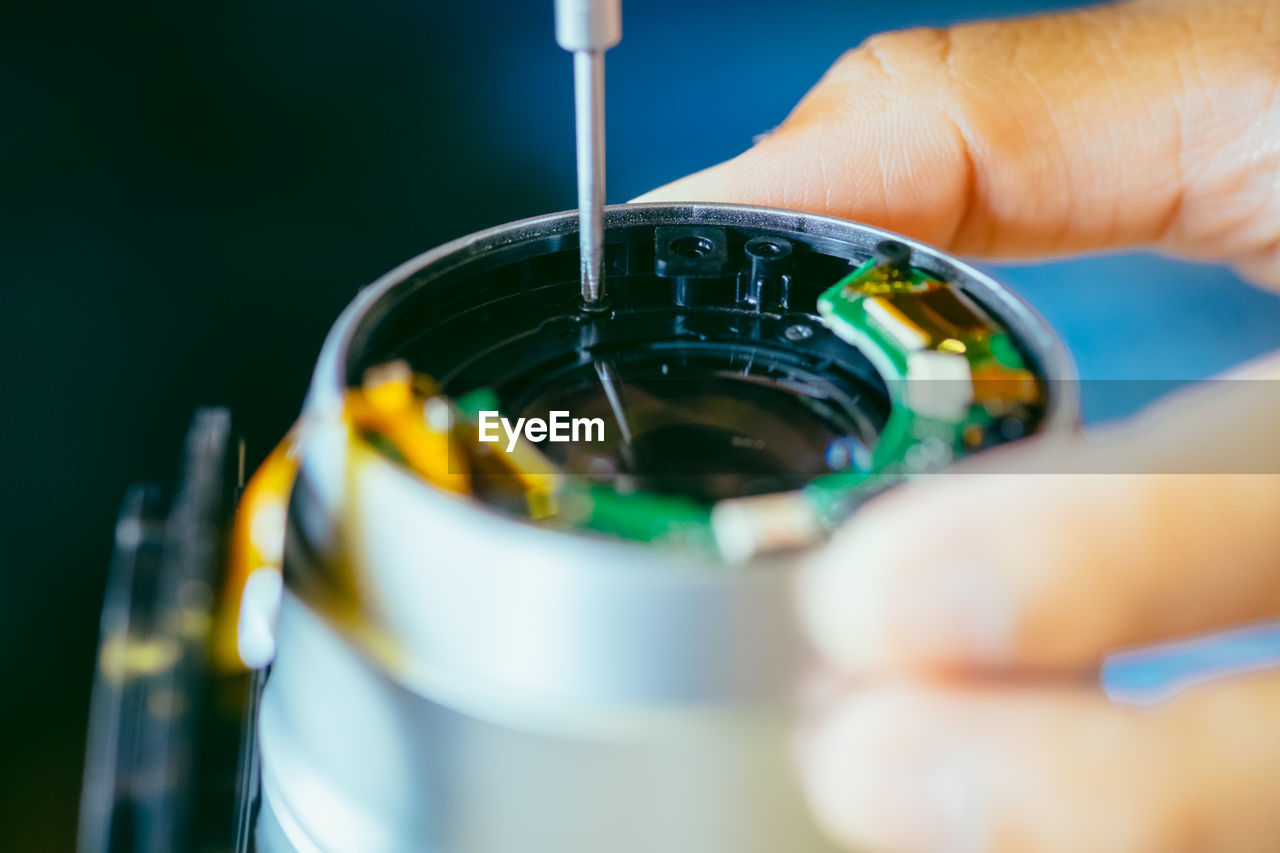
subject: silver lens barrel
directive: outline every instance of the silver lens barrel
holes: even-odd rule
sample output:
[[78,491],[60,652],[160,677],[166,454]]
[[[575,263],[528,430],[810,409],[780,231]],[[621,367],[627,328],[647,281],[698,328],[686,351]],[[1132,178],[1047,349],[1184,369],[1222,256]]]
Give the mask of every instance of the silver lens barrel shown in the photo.
[[[484,321],[486,305],[553,287],[576,288],[576,212],[520,221],[455,241],[407,262],[364,290],[340,317],[325,342],[307,400],[299,476],[290,511],[285,593],[277,631],[277,653],[259,715],[264,801],[258,841],[265,851],[438,851],[442,853],[778,851],[828,850],[810,821],[785,758],[798,681],[810,663],[791,609],[794,556],[726,568],[699,557],[601,537],[539,527],[437,490],[388,460],[353,447],[341,415],[344,391],[378,360],[431,350],[430,336]],[[664,227],[715,228],[743,239],[769,234],[823,257],[857,260],[893,234],[832,218],[741,205],[626,205],[607,209],[605,234],[613,275],[626,275],[642,256],[628,250]],[[926,246],[904,240],[919,264],[957,284],[1005,326],[1042,378],[1070,380],[1073,369],[1058,339],[1025,303],[983,274]],[[1051,382],[1039,431],[1070,430],[1077,420],[1070,383]],[[340,588],[342,608],[317,606],[317,589]],[[546,269],[568,270],[564,281],[532,281]]]

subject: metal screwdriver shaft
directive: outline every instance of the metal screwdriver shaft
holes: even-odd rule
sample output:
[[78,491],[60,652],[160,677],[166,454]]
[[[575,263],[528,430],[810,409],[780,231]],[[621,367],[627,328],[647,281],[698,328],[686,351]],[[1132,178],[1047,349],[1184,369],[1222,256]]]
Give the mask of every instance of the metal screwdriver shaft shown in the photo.
[[604,76],[604,52],[618,43],[621,37],[620,0],[556,0],[556,38],[560,46],[574,54],[575,114],[580,245],[581,292],[584,303],[588,305],[599,302],[604,296],[603,263],[604,228],[603,215],[605,192]]
[[574,53],[575,109],[578,197],[580,224],[580,262],[583,301],[589,304],[599,301],[603,295],[603,236],[604,174],[605,166],[603,114],[604,54],[598,51],[581,51]]

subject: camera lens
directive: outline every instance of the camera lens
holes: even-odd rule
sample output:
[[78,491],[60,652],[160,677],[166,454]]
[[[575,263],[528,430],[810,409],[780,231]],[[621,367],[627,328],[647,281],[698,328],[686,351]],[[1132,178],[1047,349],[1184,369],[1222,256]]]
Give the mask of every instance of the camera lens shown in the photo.
[[[241,566],[276,583],[262,588],[275,620],[270,673],[254,708],[262,791],[255,838],[263,851],[378,849],[598,850],[600,837],[640,839],[633,847],[687,853],[731,837],[733,849],[824,852],[830,848],[801,807],[797,782],[779,765],[800,674],[812,662],[792,607],[798,549],[819,543],[878,489],[999,442],[1073,424],[1071,389],[1048,379],[1071,374],[1062,349],[1038,317],[998,284],[940,253],[848,221],[726,204],[613,207],[606,213],[605,299],[586,307],[580,300],[576,215],[562,214],[506,225],[439,248],[403,265],[359,294],[327,337],[298,428],[246,488],[240,511]],[[257,542],[283,526],[279,575],[264,568]],[[526,427],[503,444],[483,439],[488,415]],[[252,627],[267,605],[246,595],[238,615]],[[562,414],[571,417],[568,440],[553,439]],[[696,779],[696,797],[670,779]]]
[[678,495],[709,504],[722,499],[790,490],[831,469],[829,449],[835,442],[854,440],[863,445],[872,444],[886,414],[882,388],[857,376],[815,373],[777,346],[688,348],[653,344],[610,355],[607,362],[617,380],[611,389],[593,364],[582,365],[555,378],[554,387],[540,388],[528,403],[516,402],[520,416],[545,418],[556,409],[606,421],[605,441],[547,444],[544,453],[570,476],[611,483],[622,490]]

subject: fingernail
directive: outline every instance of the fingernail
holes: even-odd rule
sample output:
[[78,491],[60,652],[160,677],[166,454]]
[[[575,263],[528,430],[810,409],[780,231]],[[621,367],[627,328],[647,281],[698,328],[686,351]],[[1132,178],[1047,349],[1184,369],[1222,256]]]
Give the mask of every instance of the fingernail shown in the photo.
[[883,644],[885,625],[881,619],[883,608],[874,591],[877,584],[866,576],[868,569],[835,561],[829,554],[803,568],[799,578],[798,598],[801,620],[811,641],[819,652],[834,666],[847,673],[860,673],[876,668],[877,663],[884,658]]
[[1014,643],[1015,617],[1014,603],[1007,585],[995,582],[990,571],[975,562],[944,563],[913,589],[903,591],[902,613],[894,631],[915,655],[939,660],[994,666],[1006,662],[1010,657]]
[[909,538],[886,543],[882,532],[870,532],[865,536],[850,536],[832,543],[830,549],[801,573],[799,599],[802,620],[817,650],[838,668],[853,673],[877,670],[894,663],[909,662],[995,665],[1007,660],[1013,647],[1016,615],[1014,600],[1007,586],[996,581],[990,561],[975,557],[963,560],[921,551]]
[[895,749],[874,739],[892,737],[882,724],[897,725],[885,720],[870,730],[835,720],[801,743],[806,790],[821,824],[836,838],[857,848],[932,853],[971,853],[987,848],[989,817],[986,809],[981,765],[962,745],[950,744],[927,736]]

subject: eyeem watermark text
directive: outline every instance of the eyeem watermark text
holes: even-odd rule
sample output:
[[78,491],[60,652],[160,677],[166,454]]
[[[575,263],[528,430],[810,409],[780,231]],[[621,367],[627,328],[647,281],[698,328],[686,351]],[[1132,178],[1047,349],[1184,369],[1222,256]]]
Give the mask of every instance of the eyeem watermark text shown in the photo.
[[500,442],[499,426],[506,436],[506,452],[512,452],[521,434],[529,441],[536,443],[544,441],[559,442],[604,441],[604,422],[602,418],[571,418],[569,411],[551,411],[547,420],[540,418],[519,418],[513,423],[495,411],[479,411],[479,441],[484,442]]

